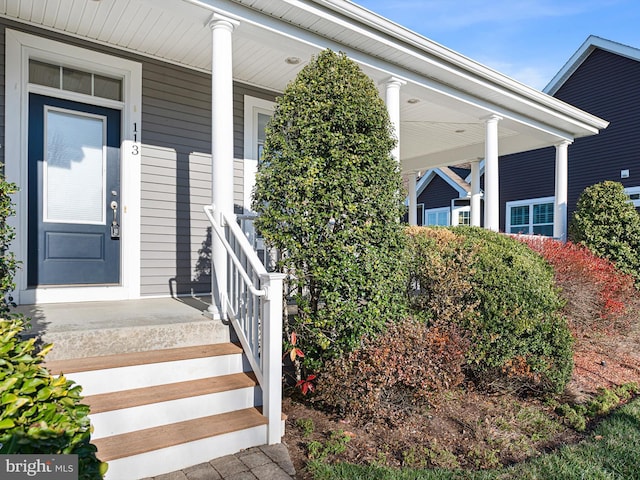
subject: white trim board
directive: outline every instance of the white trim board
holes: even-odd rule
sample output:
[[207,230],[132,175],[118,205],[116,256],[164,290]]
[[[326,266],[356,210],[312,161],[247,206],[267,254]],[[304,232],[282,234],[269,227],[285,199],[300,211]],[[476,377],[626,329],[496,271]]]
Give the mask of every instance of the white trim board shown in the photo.
[[[505,232],[509,234],[512,226],[511,223],[510,209],[514,207],[525,206],[529,206],[543,204],[555,204],[555,196],[550,196],[546,197],[543,197],[526,199],[511,201],[505,203]],[[534,226],[533,219],[534,218],[530,217],[529,226],[532,227]],[[555,210],[554,212],[554,223],[555,221]]]
[[[16,230],[16,239],[11,248],[22,265],[15,278],[16,286],[14,298],[17,303],[24,304],[131,299],[140,297],[140,191],[141,173],[140,169],[141,147],[140,140],[141,124],[142,68],[140,63],[124,59],[13,30],[6,29],[5,99],[5,118],[13,119],[5,125],[5,169],[7,180],[16,183],[21,189],[14,197],[17,214],[11,221]],[[121,256],[121,283],[114,286],[88,286],[28,288],[27,281],[28,253],[27,236],[28,167],[28,98],[31,91],[43,94],[122,110],[121,155],[121,217],[122,221]],[[52,63],[123,79],[123,102],[38,86],[30,87],[28,83],[28,64],[30,57]]]
[[255,147],[257,144],[257,113],[263,113],[272,116],[274,113],[276,103],[271,101],[262,99],[248,95],[244,95],[244,169],[243,202],[244,212],[247,213],[251,211],[252,193],[254,187],[258,164],[258,153]]
[[640,61],[640,49],[629,46],[593,35],[590,35],[569,60],[565,64],[547,85],[543,90],[543,92],[553,96],[567,80],[581,65],[596,48],[629,58],[633,60]]

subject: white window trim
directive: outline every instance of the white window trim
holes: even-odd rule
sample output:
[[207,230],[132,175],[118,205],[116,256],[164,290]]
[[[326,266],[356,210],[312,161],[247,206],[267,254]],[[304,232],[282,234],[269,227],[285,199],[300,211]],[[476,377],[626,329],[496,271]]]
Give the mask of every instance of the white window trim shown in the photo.
[[[625,193],[628,195],[636,194],[640,194],[640,186],[636,186],[638,187],[629,187],[625,188]],[[636,208],[640,208],[640,199],[636,199],[634,200],[630,200]]]
[[[22,262],[22,268],[15,274],[16,288],[14,299],[20,304],[122,300],[140,297],[140,212],[141,154],[140,134],[141,130],[142,69],[140,63],[20,32],[6,29],[5,96],[5,118],[14,119],[5,126],[5,151],[7,180],[15,183],[21,188],[14,198],[17,213],[11,222],[16,230],[16,240],[12,246],[17,259]],[[41,287],[27,289],[28,248],[27,242],[28,160],[27,154],[28,108],[28,99],[31,92],[122,110],[121,155],[121,188],[120,195],[122,228],[121,249],[121,284],[114,286]],[[30,57],[56,64],[83,69],[91,72],[123,79],[123,102],[46,87],[28,84],[28,64]]]
[[[512,207],[526,206],[530,206],[529,225],[529,234],[533,234],[533,217],[532,206],[535,204],[546,204],[550,203],[555,205],[555,196],[551,196],[549,197],[544,197],[529,199],[514,201],[506,202],[505,211],[505,232],[510,233],[512,225],[511,224],[511,218],[510,211]],[[554,213],[555,216],[555,210]]]
[[456,226],[460,225],[459,222],[459,213],[462,212],[471,212],[471,207],[468,205],[461,206],[457,206],[453,205],[452,208],[451,220],[450,222],[452,226]]
[[258,165],[257,138],[258,132],[257,128],[258,116],[258,112],[272,116],[277,103],[270,101],[246,95],[244,97],[244,176],[243,193],[244,213],[251,213],[252,194],[255,183],[255,179]]
[[[419,220],[419,225],[424,227],[426,218],[425,215],[425,207],[424,203],[419,203],[416,205],[417,215],[417,220]],[[420,215],[420,212],[422,212],[422,215]]]
[[447,213],[447,220],[446,224],[447,226],[451,225],[451,211],[450,207],[438,207],[440,208],[425,209],[424,214],[424,221],[423,225],[426,226],[436,226],[434,225],[429,225],[427,221],[428,218],[428,214],[435,213],[436,215],[440,213],[445,212]]

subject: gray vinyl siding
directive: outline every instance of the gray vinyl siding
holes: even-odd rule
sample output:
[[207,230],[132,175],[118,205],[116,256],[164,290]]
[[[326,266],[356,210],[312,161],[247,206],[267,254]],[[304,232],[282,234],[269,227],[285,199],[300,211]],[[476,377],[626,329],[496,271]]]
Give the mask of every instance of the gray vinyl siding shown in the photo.
[[4,175],[4,169],[5,157],[4,153],[5,149],[4,147],[5,143],[5,87],[4,89],[5,81],[5,59],[6,43],[5,26],[0,23],[0,63],[1,61],[0,70],[0,79],[2,88],[0,88],[0,162],[2,174]]
[[[51,32],[0,19],[0,58],[2,62],[2,81],[4,86],[5,26],[44,37],[140,62],[143,76],[141,141],[142,145],[141,168],[141,296],[166,296],[173,294],[210,293],[210,229],[202,208],[211,202],[211,84],[209,75]],[[244,93],[273,100],[274,94],[251,87],[234,84],[234,202],[241,207],[243,196],[243,97]],[[0,123],[0,144],[4,144],[4,88],[0,88]],[[4,149],[0,148],[0,159],[4,154]]]
[[209,224],[201,207],[211,203],[211,83],[208,75],[157,62],[146,60],[143,64],[141,202],[141,295],[157,295],[203,293],[210,291],[210,283],[208,247],[210,240]]

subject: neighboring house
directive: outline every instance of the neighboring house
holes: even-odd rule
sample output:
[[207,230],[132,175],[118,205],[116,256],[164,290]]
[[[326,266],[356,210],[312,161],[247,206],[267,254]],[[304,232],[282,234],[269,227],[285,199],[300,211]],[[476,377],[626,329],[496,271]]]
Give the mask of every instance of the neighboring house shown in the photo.
[[[576,106],[609,121],[609,126],[597,136],[577,140],[569,146],[566,199],[566,215],[570,219],[575,209],[578,198],[586,187],[607,180],[619,181],[623,184],[636,208],[640,208],[640,139],[637,134],[640,111],[640,98],[637,91],[640,78],[640,50],[595,36],[590,36],[543,91],[562,101]],[[555,177],[556,161],[554,148],[541,149],[500,157],[500,230],[511,233],[541,234],[566,239],[566,228],[556,235],[553,230],[555,211],[554,204],[556,196]],[[445,197],[435,191],[423,200],[426,210],[431,205],[440,205]]]
[[438,226],[457,225],[470,225],[471,220],[470,213],[470,206],[471,184],[465,180],[470,173],[468,169],[453,167],[443,167],[429,170],[419,180],[417,184],[417,204],[418,208],[417,225],[434,225]]
[[[22,267],[16,278],[15,300],[29,312],[45,337],[59,344],[52,370],[70,373],[85,387],[92,410],[99,457],[110,460],[109,480],[149,477],[255,445],[280,441],[281,288],[282,276],[266,273],[236,223],[235,213],[249,213],[250,197],[267,121],[277,96],[313,56],[325,48],[346,52],[379,87],[400,142],[393,153],[410,177],[411,204],[416,206],[415,173],[484,157],[488,173],[484,195],[489,226],[495,229],[498,215],[498,154],[514,154],[597,134],[608,122],[515,81],[345,0],[13,0],[0,3],[0,35],[4,89],[0,156],[8,180],[17,183],[14,251]],[[211,330],[224,327],[220,320],[230,320],[243,346],[244,358],[233,343],[167,351],[166,331],[172,327],[187,345],[214,343],[197,324],[190,339],[182,313],[156,329],[155,321],[173,314],[175,303],[157,303],[174,296],[187,305],[210,293]],[[229,355],[245,360],[221,362],[241,371],[218,370],[206,362]],[[162,388],[149,379],[150,365],[159,366]],[[197,382],[208,372],[218,387],[213,391]],[[51,336],[75,312],[64,337]],[[229,378],[243,377],[231,389]],[[242,390],[242,403],[234,394]]]

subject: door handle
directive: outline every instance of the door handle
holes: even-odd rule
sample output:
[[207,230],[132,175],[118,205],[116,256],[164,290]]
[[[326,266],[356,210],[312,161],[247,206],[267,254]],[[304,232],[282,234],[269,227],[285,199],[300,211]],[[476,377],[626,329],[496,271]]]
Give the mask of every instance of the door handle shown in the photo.
[[120,239],[120,228],[117,219],[117,214],[118,204],[114,199],[110,205],[113,212],[113,218],[110,230],[111,230],[111,239]]

